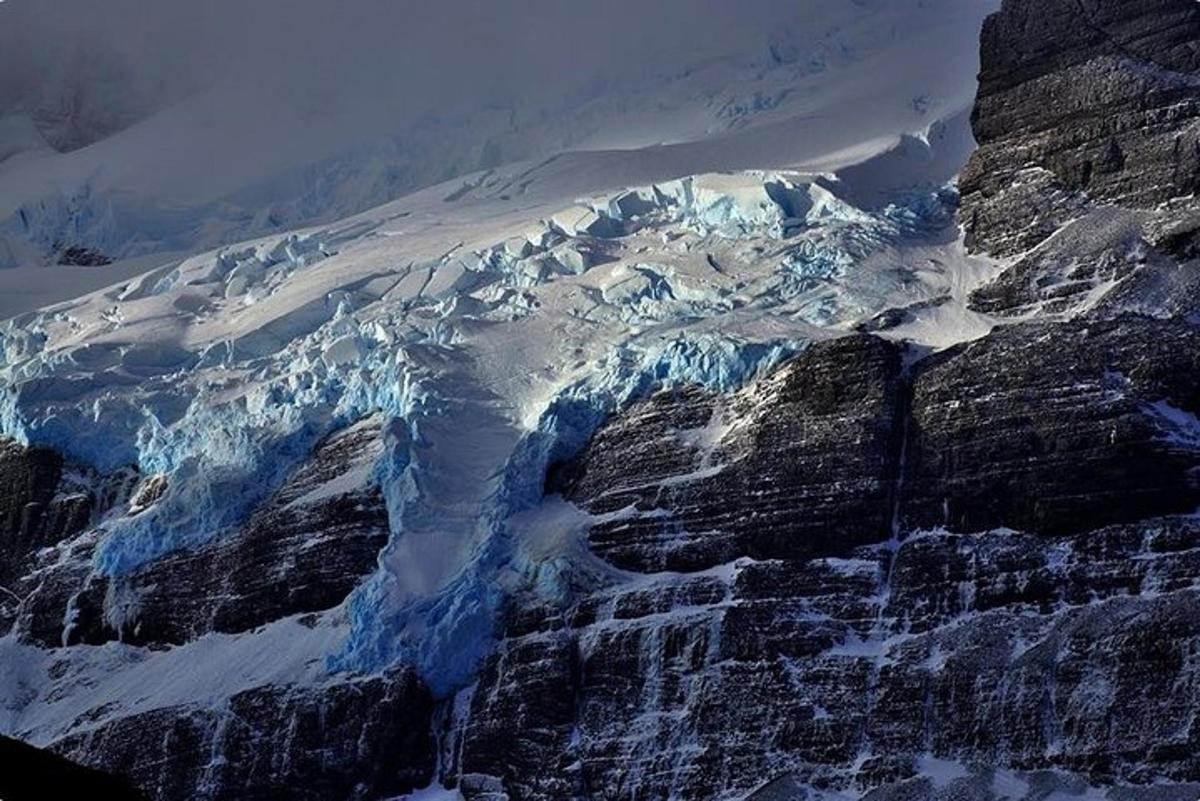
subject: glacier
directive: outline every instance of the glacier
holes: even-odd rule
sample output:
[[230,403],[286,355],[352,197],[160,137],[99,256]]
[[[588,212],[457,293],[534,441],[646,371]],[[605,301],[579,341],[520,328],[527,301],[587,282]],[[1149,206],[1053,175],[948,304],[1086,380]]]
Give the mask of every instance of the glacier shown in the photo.
[[[0,108],[0,448],[12,474],[55,486],[49,503],[22,488],[9,516],[46,510],[0,606],[13,631],[0,640],[0,732],[79,758],[137,764],[139,783],[165,795],[176,771],[204,791],[345,766],[347,793],[371,795],[368,761],[406,798],[587,794],[589,786],[707,798],[854,798],[894,794],[1095,797],[1126,792],[1116,778],[1172,782],[1192,767],[1174,746],[1125,765],[1085,731],[1127,687],[1089,687],[1086,672],[1118,667],[1155,675],[1178,655],[1155,622],[1185,614],[1192,503],[1152,476],[1186,487],[1200,432],[1186,381],[1103,369],[1154,347],[1172,358],[1197,343],[1181,320],[1110,320],[1092,313],[1118,296],[1107,272],[1142,269],[1162,232],[1116,207],[1096,211],[1114,253],[1082,303],[1053,305],[1059,286],[1089,275],[1085,258],[1047,265],[975,252],[969,156],[973,151],[977,24],[1000,0],[861,1],[813,7],[803,25],[777,26],[752,54],[647,53],[664,71],[566,94],[464,109],[438,98],[388,134],[306,130],[295,100],[316,96],[307,65],[274,86],[301,92],[221,117],[225,88],[188,98],[69,153],[56,152],[33,120]],[[1112,477],[1105,441],[1124,462],[1146,460],[1151,510],[1171,515],[1128,525],[1122,488],[1072,496],[1048,437],[1080,450],[1084,473]],[[208,116],[221,119],[205,136],[250,134],[239,163],[154,170],[204,139],[189,128]],[[1037,314],[981,302],[1029,266],[1052,273]],[[999,476],[1031,497],[980,501],[1007,441],[1029,445]],[[1020,355],[1062,336],[1071,376],[1040,372]],[[275,730],[286,743],[258,777],[235,763]],[[1039,712],[997,740],[984,719]],[[457,40],[450,72],[481,56]],[[1122,733],[1145,740],[1136,702]],[[972,717],[956,701],[972,686],[982,700]],[[999,695],[978,681],[980,670],[1001,677]],[[1169,720],[1148,739],[1180,738]],[[206,744],[179,752],[176,735]],[[1013,770],[971,763],[973,752]]]
[[[133,465],[144,475],[162,477],[168,490],[158,502],[138,515],[103,520],[93,568],[103,575],[120,576],[177,549],[195,547],[238,524],[325,435],[375,414],[387,420],[384,453],[371,475],[386,499],[392,537],[375,574],[346,601],[347,639],[325,658],[330,671],[373,672],[399,660],[416,665],[435,692],[445,697],[466,685],[491,642],[507,594],[527,585],[550,597],[565,592],[558,576],[570,553],[532,553],[510,523],[542,505],[546,471],[580,450],[608,416],[658,388],[688,385],[731,391],[818,339],[836,336],[889,306],[939,298],[966,301],[958,271],[978,272],[953,231],[954,192],[942,186],[900,194],[872,209],[856,205],[838,175],[753,171],[692,176],[528,209],[447,232],[442,188],[326,227],[269,237],[191,257],[81,299],[18,316],[0,326],[0,433],[25,443],[47,445],[102,473]],[[912,268],[913,254],[937,253],[924,269]],[[396,242],[411,246],[397,261]],[[896,336],[920,337],[919,326]]]
[[[972,88],[959,78],[977,61],[971,39],[992,2],[963,3],[941,0],[906,9],[873,2],[868,14],[856,5],[806,8],[802,24],[781,25],[764,7],[738,11],[738,37],[727,24],[719,37],[678,42],[678,25],[665,26],[664,39],[626,59],[601,59],[596,78],[567,80],[568,69],[539,93],[522,84],[523,101],[496,95],[479,98],[475,84],[457,87],[478,102],[447,103],[445,98],[426,98],[421,77],[382,69],[318,70],[304,63],[282,68],[291,52],[285,38],[273,35],[227,54],[233,63],[257,62],[255,85],[218,79],[170,92],[146,91],[148,81],[134,71],[93,68],[77,88],[46,80],[32,95],[75,90],[77,105],[95,109],[131,109],[83,137],[89,146],[57,153],[53,130],[38,130],[38,101],[54,98],[28,98],[0,111],[0,268],[55,261],[66,247],[85,247],[117,260],[166,251],[188,253],[347,217],[417,189],[457,177],[473,184],[479,174],[562,151],[629,151],[657,147],[655,157],[674,176],[778,164],[814,163],[857,141],[871,147],[969,105]],[[362,97],[360,83],[391,92],[416,90],[424,105],[381,110],[376,96]],[[494,72],[522,55],[518,47],[499,60],[464,49],[459,57]],[[335,99],[319,115],[298,99],[323,94]],[[615,182],[609,189],[645,180],[645,163]],[[405,57],[406,47],[389,39],[383,60]],[[87,54],[118,63],[123,55],[96,47]],[[717,150],[692,146],[717,137],[725,140]],[[232,48],[234,37],[221,36],[212,49]],[[409,50],[428,49],[429,41],[408,41]],[[879,70],[880,63],[902,63],[905,69]],[[514,36],[525,41],[533,32],[518,28]],[[183,43],[183,50],[198,46],[198,38]],[[597,56],[575,53],[584,64]]]
[[[489,650],[507,586],[518,585],[508,571],[547,594],[563,597],[554,565],[521,564],[519,547],[507,521],[542,503],[544,478],[550,466],[575,454],[612,412],[652,389],[692,384],[730,391],[774,366],[803,346],[799,343],[747,343],[729,339],[708,337],[699,341],[681,338],[661,345],[648,354],[625,348],[601,365],[599,374],[564,390],[551,403],[534,430],[521,438],[497,477],[495,490],[481,511],[480,530],[470,533],[479,540],[468,561],[443,589],[430,597],[415,598],[396,571],[388,568],[393,555],[387,551],[381,556],[381,570],[349,599],[350,634],[343,651],[329,659],[330,669],[374,672],[398,661],[416,665],[436,695],[446,697],[468,684],[477,667]],[[389,504],[399,490],[409,506],[393,511],[392,520],[407,520],[414,506],[429,501],[418,493],[404,492],[420,479],[409,481],[397,477],[407,470],[421,471],[421,464],[399,457],[386,466]],[[394,533],[398,541],[406,535],[403,527]]]
[[[564,567],[581,556],[570,537],[537,535],[542,513],[583,524],[543,495],[547,469],[577,452],[609,415],[659,388],[688,385],[731,391],[817,340],[843,335],[890,308],[929,307],[885,334],[933,346],[986,333],[993,321],[966,309],[966,296],[996,265],[966,255],[954,224],[953,174],[969,141],[966,114],[974,89],[946,60],[975,64],[974,32],[989,6],[938,0],[919,9],[830,7],[816,12],[808,29],[777,32],[761,52],[677,64],[618,98],[587,91],[552,109],[454,111],[379,140],[358,139],[336,153],[301,138],[287,161],[271,155],[253,170],[155,171],[136,156],[155,141],[168,153],[200,145],[190,126],[223,99],[210,92],[67,157],[25,142],[0,168],[0,264],[39,262],[69,243],[118,259],[107,271],[82,275],[49,306],[1,308],[0,388],[0,435],[51,448],[99,473],[135,468],[167,489],[157,502],[135,515],[99,519],[93,570],[114,577],[230,532],[325,436],[374,415],[383,418],[383,451],[370,476],[385,498],[391,535],[374,574],[339,611],[345,641],[320,653],[329,671],[372,672],[399,660],[415,663],[439,695],[468,685],[508,594],[520,588],[562,596]],[[223,114],[223,131],[239,132],[254,121]],[[898,20],[921,23],[901,35]]]

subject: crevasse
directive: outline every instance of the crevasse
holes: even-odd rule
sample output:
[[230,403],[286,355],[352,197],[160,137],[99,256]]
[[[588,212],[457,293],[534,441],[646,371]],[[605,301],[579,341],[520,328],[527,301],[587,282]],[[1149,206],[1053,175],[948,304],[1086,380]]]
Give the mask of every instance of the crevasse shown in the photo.
[[[374,671],[398,660],[415,663],[439,694],[464,686],[487,649],[507,593],[527,586],[551,596],[561,591],[562,560],[555,554],[530,555],[508,521],[541,503],[547,468],[577,452],[610,413],[657,388],[695,383],[720,392],[736,388],[803,347],[821,325],[844,326],[886,304],[889,282],[855,273],[856,265],[872,253],[946,229],[954,199],[944,192],[907,197],[872,213],[856,208],[827,187],[764,173],[688,178],[581,203],[507,240],[454,249],[439,258],[351,276],[317,297],[294,290],[356,264],[356,250],[375,246],[381,221],[362,220],[334,229],[263,240],[161,269],[80,304],[29,314],[0,326],[0,434],[52,448],[104,472],[130,464],[167,478],[168,492],[140,516],[105,519],[94,567],[107,575],[123,575],[174,550],[199,545],[243,520],[328,433],[375,413],[386,418],[384,455],[373,474],[386,499],[392,531],[375,575],[348,599],[349,637],[327,663],[332,670]],[[576,337],[548,343],[553,389],[518,421],[471,370],[483,342],[495,332],[544,318]],[[123,335],[155,314],[193,315],[196,324],[237,318],[260,305],[290,301],[299,298],[289,312],[259,327],[236,327],[199,341]],[[570,362],[596,342],[584,370]]]

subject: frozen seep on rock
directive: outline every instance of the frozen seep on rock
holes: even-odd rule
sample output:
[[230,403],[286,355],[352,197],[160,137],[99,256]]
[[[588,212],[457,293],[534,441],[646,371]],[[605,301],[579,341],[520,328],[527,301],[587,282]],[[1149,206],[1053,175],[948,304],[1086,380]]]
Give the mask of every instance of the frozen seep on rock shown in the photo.
[[[1194,592],[1197,443],[1173,429],[1195,432],[1200,342],[1192,326],[1129,318],[1083,334],[1078,324],[1010,329],[903,370],[900,349],[869,336],[816,346],[737,396],[664,392],[646,400],[602,429],[582,455],[557,472],[564,497],[589,514],[586,536],[592,554],[623,573],[581,564],[571,604],[545,603],[531,594],[508,615],[505,636],[470,694],[457,767],[466,797],[556,798],[579,786],[612,788],[632,798],[668,787],[677,798],[744,797],[765,776],[789,774],[797,785],[861,792],[897,780],[919,793],[929,757],[962,764],[1075,775],[1095,785],[1194,779],[1190,747],[1164,745],[1191,737],[1189,703],[1174,707],[1174,688],[1187,681],[1197,625]],[[1025,363],[1031,346],[1052,340],[1073,345],[1035,368]],[[1107,383],[1128,358],[1140,367],[1109,390]],[[1178,402],[1191,409],[1167,423],[1159,410]]]

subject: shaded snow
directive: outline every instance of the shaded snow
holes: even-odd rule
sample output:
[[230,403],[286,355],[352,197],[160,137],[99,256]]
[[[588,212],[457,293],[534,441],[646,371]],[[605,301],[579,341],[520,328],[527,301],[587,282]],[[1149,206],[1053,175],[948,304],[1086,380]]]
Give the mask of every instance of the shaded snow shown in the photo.
[[96,710],[84,727],[101,726],[105,721],[168,706],[198,702],[212,706],[241,691],[269,684],[319,684],[328,680],[322,656],[345,636],[345,628],[325,617],[305,626],[295,617],[275,622],[259,630],[235,635],[210,633],[188,644],[161,650],[149,650],[113,642],[102,646],[47,650],[20,643],[12,636],[0,638],[0,729],[37,745],[46,745],[69,730],[80,731],[79,715],[86,710]]
[[[343,217],[457,174],[469,176],[443,194],[466,196],[502,165],[528,160],[506,191],[511,197],[535,192],[542,178],[525,174],[556,154],[605,154],[601,170],[570,167],[579,177],[573,195],[701,173],[758,168],[828,172],[873,155],[970,105],[977,63],[976,31],[995,0],[937,0],[913,5],[874,0],[854,4],[758,2],[730,10],[722,4],[671,22],[668,14],[640,14],[634,31],[604,38],[600,31],[627,26],[619,6],[571,11],[569,35],[538,42],[540,26],[513,25],[518,15],[491,14],[495,37],[506,29],[517,46],[498,53],[496,41],[475,50],[458,40],[452,12],[429,34],[405,24],[355,31],[360,38],[390,34],[380,47],[343,48],[336,58],[294,59],[298,45],[268,25],[257,40],[250,33],[266,12],[237,11],[236,36],[215,36],[212,44],[247,74],[228,76],[81,150],[63,154],[39,147],[19,117],[0,118],[19,157],[0,162],[0,266],[39,264],[57,243],[80,244],[119,258],[169,250],[194,250]],[[356,15],[321,9],[322,22],[305,31],[308,4],[294,10],[291,30],[311,36],[308,46],[328,55],[329,37],[352,27]],[[542,25],[565,24],[553,3],[533,13]],[[592,26],[579,24],[578,17],[599,19],[594,48],[579,41]],[[525,81],[499,92],[491,81]],[[103,99],[122,96],[105,85]],[[553,58],[554,69],[533,65]]]
[[[777,102],[751,103],[754,117],[713,131],[682,124],[672,145],[583,151],[485,169],[332,223],[264,236],[186,258],[146,263],[157,269],[83,296],[19,314],[0,328],[0,432],[106,470],[130,463],[167,478],[168,493],[139,516],[106,522],[94,568],[121,575],[174,550],[219,536],[258,503],[323,435],[377,413],[386,419],[384,451],[352,477],[380,482],[393,533],[375,574],[346,602],[347,626],[305,638],[325,670],[375,671],[398,659],[415,664],[440,696],[465,685],[491,643],[495,618],[507,592],[520,585],[560,592],[560,573],[581,555],[577,537],[551,535],[549,527],[574,521],[569,509],[541,507],[545,469],[579,450],[608,415],[659,387],[694,384],[725,392],[752,380],[816,340],[845,335],[890,308],[918,309],[886,335],[937,348],[986,333],[992,321],[965,310],[965,295],[996,266],[965,255],[954,220],[956,200],[947,168],[961,153],[974,69],[956,70],[974,59],[975,28],[987,6],[940,1],[916,7],[870,6],[852,34],[875,47],[815,70],[786,59],[757,73],[796,89]],[[119,254],[123,235],[97,189],[47,204],[39,223],[102,233]],[[249,230],[185,205],[185,223],[215,226],[200,237],[150,219],[151,250],[173,241],[218,241]],[[70,161],[86,166],[132,145],[116,136]],[[164,133],[154,121],[129,133],[135,143]],[[686,76],[664,88],[670,110],[681,87],[696,88]],[[25,202],[8,191],[13,173],[0,170],[0,200]],[[728,64],[698,78],[729,86]],[[901,36],[894,27],[910,13],[915,25]],[[314,209],[314,215],[353,208],[335,204]]]

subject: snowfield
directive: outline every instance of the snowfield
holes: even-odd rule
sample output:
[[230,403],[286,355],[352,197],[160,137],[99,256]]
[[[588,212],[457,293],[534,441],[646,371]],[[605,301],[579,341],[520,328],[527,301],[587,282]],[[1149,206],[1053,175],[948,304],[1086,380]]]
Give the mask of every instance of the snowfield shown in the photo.
[[[207,638],[154,655],[113,643],[91,650],[66,679],[47,679],[50,660],[10,640],[0,641],[0,729],[48,742],[94,697],[125,698],[129,709],[224,694],[263,680],[318,682],[331,671],[376,671],[397,660],[412,662],[440,696],[463,688],[491,642],[493,618],[507,591],[520,585],[555,594],[557,564],[573,555],[571,536],[546,536],[543,482],[547,467],[581,447],[608,414],[657,387],[691,383],[722,390],[736,389],[811,343],[868,325],[934,350],[987,333],[994,321],[966,309],[966,296],[1002,266],[966,254],[954,222],[953,176],[971,147],[966,115],[974,90],[977,27],[994,3],[928,0],[918,3],[857,2],[826,9],[796,44],[776,43],[769,58],[710,62],[609,105],[593,99],[548,129],[534,122],[498,133],[508,152],[539,157],[480,169],[377,206],[378,201],[440,172],[470,144],[437,134],[416,151],[371,149],[320,164],[302,146],[268,176],[237,169],[203,176],[173,171],[182,160],[198,108],[180,106],[88,148],[66,155],[28,146],[28,129],[0,166],[0,265],[0,312],[0,435],[57,448],[73,460],[106,472],[128,464],[168,479],[168,494],[142,515],[105,522],[94,570],[118,576],[176,549],[221,536],[327,433],[378,413],[390,420],[384,454],[348,483],[379,482],[387,500],[392,537],[372,578],[313,630],[282,621],[265,632]],[[118,260],[107,267],[34,267],[65,234]],[[429,167],[412,181],[380,181],[390,158]],[[241,652],[278,642],[286,657],[261,666]],[[152,676],[171,683],[170,694],[127,692]],[[229,679],[211,666],[237,661],[254,675]],[[170,143],[158,162],[139,159],[147,143]],[[35,699],[41,686],[66,693],[53,704]]]
[[[758,20],[757,36],[726,28],[711,41],[653,41],[620,63],[610,63],[659,28],[690,28],[648,18],[607,49],[577,53],[580,75],[596,70],[594,79],[570,78],[540,70],[514,97],[488,95],[480,70],[505,71],[505,65],[486,53],[472,53],[432,54],[428,65],[459,94],[431,94],[432,76],[390,74],[365,51],[346,64],[258,64],[259,82],[221,81],[83,149],[57,153],[21,106],[0,110],[0,268],[53,261],[65,245],[88,247],[116,260],[166,251],[192,252],[316,223],[328,223],[452,177],[524,161],[534,164],[560,153],[609,154],[581,164],[570,159],[533,177],[551,193],[574,196],[699,173],[800,165],[825,170],[859,160],[971,104],[977,60],[976,32],[994,0],[936,0],[902,4],[891,0],[857,0],[851,3],[807,4],[779,21]],[[753,20],[777,12],[782,3],[758,2],[739,8],[736,16]],[[105,84],[81,98],[98,104],[116,104],[120,89]],[[391,111],[389,91],[412,95],[412,104]],[[525,182],[513,194],[537,191]]]

